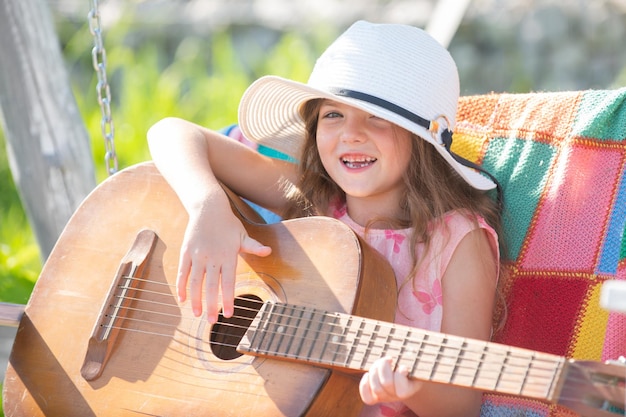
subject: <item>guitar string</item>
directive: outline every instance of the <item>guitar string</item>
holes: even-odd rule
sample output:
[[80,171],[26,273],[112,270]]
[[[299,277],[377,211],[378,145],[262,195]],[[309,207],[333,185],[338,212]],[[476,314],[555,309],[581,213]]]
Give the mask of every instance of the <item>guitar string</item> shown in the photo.
[[[603,399],[618,407],[622,407],[622,398],[625,398],[626,394],[623,386],[613,387],[620,391],[620,392],[614,395],[612,393],[605,390],[603,392],[605,396]],[[588,406],[581,396],[574,393],[570,396],[565,396],[562,391],[558,397],[558,401],[561,402],[567,401],[569,403],[584,403]],[[114,327],[124,331],[148,334],[151,335],[172,337],[171,335],[160,333],[145,331],[137,329],[132,329],[124,327]],[[572,377],[571,374],[568,378],[571,384],[584,383],[585,385],[589,383],[588,379],[579,377]],[[505,394],[519,395],[532,398],[533,395],[521,393],[517,394],[513,392],[506,392],[501,389],[499,391]],[[210,353],[206,350],[200,349],[196,346],[196,350],[200,350],[200,353],[205,354]],[[498,392],[498,388],[494,387],[493,389],[481,388],[490,391]],[[547,395],[535,397],[545,400],[548,400]],[[192,368],[197,369],[203,369],[200,367],[192,364]],[[221,344],[229,347],[231,347],[235,345]],[[216,359],[215,362],[220,362],[225,361]],[[609,396],[612,398],[605,398]]]
[[[501,380],[505,383],[506,375],[515,374],[511,372],[511,368],[516,367],[520,368],[524,370],[524,375],[527,375],[528,366],[518,366],[510,363],[506,365],[507,369],[507,373],[505,375],[499,375],[499,380]],[[444,359],[447,357],[458,362],[458,356],[451,356],[444,354],[440,350],[434,355],[436,359]],[[457,363],[455,367],[455,373],[459,374],[458,370],[463,370],[464,367],[466,371],[467,370],[474,370],[474,367],[466,366],[461,366]],[[436,360],[430,362],[423,358],[419,361],[419,363],[427,365],[436,365],[441,363]],[[425,344],[423,340],[421,341],[422,345],[430,345],[436,347],[441,347],[441,344],[439,343],[426,342]],[[313,333],[328,335],[329,340],[332,335],[339,336],[339,334],[333,333],[323,332],[317,331]],[[247,327],[240,326],[236,326],[231,323],[226,323],[222,322],[221,325],[223,326],[238,327],[245,330]],[[368,350],[362,351],[360,352],[358,348],[353,354],[353,356],[359,354],[368,355]],[[300,338],[305,342],[312,341],[318,338],[316,337],[314,338],[309,338],[308,340],[305,338]],[[135,319],[134,320],[146,323],[154,324],[155,322]],[[469,359],[470,362],[476,362],[479,366],[483,361],[478,361],[474,359]],[[171,304],[165,303],[159,303],[157,304],[164,305],[174,306],[178,307],[178,305]],[[262,302],[258,302],[254,300],[247,299],[248,301],[253,303],[262,304]],[[151,302],[151,300],[134,299],[136,300],[146,302]],[[375,344],[371,347],[378,349],[381,347]],[[425,351],[421,353],[425,354],[423,355],[429,354],[433,355],[434,354]],[[466,363],[468,362],[468,358],[463,358],[463,362]],[[232,337],[232,335],[228,333],[224,333],[223,335]],[[236,345],[230,345],[226,347],[233,348],[237,346]],[[155,313],[151,310],[143,310],[150,313]],[[337,349],[342,346],[335,343],[332,343],[337,346]],[[248,317],[243,318],[248,321],[252,320]],[[466,350],[460,348],[460,352],[466,352]],[[552,372],[554,369],[543,369]],[[512,355],[508,355],[508,359],[512,359]],[[549,377],[548,380],[551,381],[554,377]],[[169,294],[160,293],[161,295],[165,295],[169,296]],[[383,325],[388,326],[388,324],[382,323],[378,323]],[[286,315],[282,315],[285,317],[290,317],[292,316]],[[298,358],[298,356],[291,355],[294,358]],[[254,310],[255,315],[259,310]],[[140,310],[135,308],[130,308],[134,310]],[[158,293],[153,291],[151,293],[153,294]],[[317,310],[318,314],[322,311]],[[164,314],[159,312],[155,312],[159,314]],[[284,336],[284,334],[279,334],[280,336]],[[396,348],[395,350],[398,350],[400,353],[400,350]],[[155,331],[150,333],[155,334]],[[327,363],[332,365],[332,362]],[[312,322],[311,319],[307,321]],[[501,376],[505,377],[503,380]],[[239,305],[237,308],[241,308]],[[128,318],[126,319],[132,320],[132,319]],[[162,324],[161,322],[156,324]],[[523,358],[526,360],[529,358]],[[539,367],[535,367],[536,370]],[[302,340],[300,343],[303,344]],[[483,374],[485,372],[483,369]],[[515,382],[520,382],[516,380]]]
[[[506,372],[499,376],[499,381],[507,382],[502,379],[503,377],[505,378],[512,373],[510,369],[516,367],[521,369],[525,369],[523,373],[527,376],[528,372],[527,373],[528,366],[520,365],[515,365],[514,363],[508,362],[507,363],[503,362],[502,366],[507,366]],[[435,354],[435,358],[443,359],[448,358],[456,361],[459,355],[453,356],[447,356],[440,351],[441,343],[423,342],[424,344],[439,348]],[[130,288],[137,291],[144,291],[149,292],[152,294],[161,295],[171,297],[172,295],[168,293],[163,293],[156,291],[152,291],[146,290],[139,288]],[[324,312],[320,310],[310,308],[302,308],[308,311],[314,311],[319,314],[323,314],[332,316],[333,313]],[[375,323],[384,327],[396,327],[392,324],[383,322],[378,322],[374,320]],[[533,363],[542,362],[547,362],[551,363],[553,361],[546,361],[545,359],[534,357],[532,359]],[[177,303],[158,303],[164,306],[174,307],[181,308]],[[249,298],[245,298],[246,301],[252,303],[260,305],[265,303],[262,301],[253,300]],[[441,361],[440,363],[436,360],[432,362],[421,361],[421,363],[428,365],[440,365]],[[236,348],[237,345],[232,344],[227,344],[216,342],[210,342],[216,344],[220,344],[230,348]],[[150,281],[150,283],[162,285],[169,287],[176,287],[173,285],[169,284]],[[507,354],[505,351],[506,356],[505,361],[516,358],[510,354],[510,350]],[[479,366],[490,362],[486,362],[483,360],[471,360],[477,362]],[[145,312],[153,314],[163,314],[156,311],[150,310],[144,310]],[[223,326],[229,326],[234,327],[233,323],[227,323],[221,322],[220,324]],[[542,370],[547,371],[554,372],[557,370],[550,368],[543,368]],[[242,319],[251,322],[251,317],[239,317]],[[146,302],[154,302],[153,300],[135,299],[136,300]],[[293,308],[297,309],[301,307],[296,306],[288,305],[289,308]],[[330,333],[330,335],[342,336],[343,334]],[[223,335],[232,337],[232,334],[226,333],[221,334]],[[528,357],[521,356],[520,359],[528,360]],[[579,381],[588,381],[583,376]],[[491,351],[487,353],[492,355],[497,353],[495,352]],[[236,306],[237,309],[246,309],[240,306]],[[534,374],[532,377],[535,379],[540,378]],[[254,310],[255,314],[259,311],[255,309],[247,309],[250,310]],[[281,315],[284,317],[293,317],[290,315]],[[549,381],[555,378],[553,377],[547,377]],[[473,369],[475,368],[466,366],[466,369]],[[540,369],[534,365],[533,368],[535,370]],[[282,333],[275,333],[281,336],[285,335]],[[247,327],[237,326],[240,328],[247,329]],[[154,324],[154,322],[145,321],[149,323]],[[293,356],[293,358],[299,358],[299,356]],[[328,364],[332,365],[334,362],[329,362]],[[362,353],[357,350],[355,353]],[[132,329],[133,331],[138,331],[140,330]],[[308,341],[314,340],[312,337]],[[366,349],[365,354],[369,354]],[[463,358],[464,362],[468,358]],[[455,370],[460,367],[455,366]],[[123,328],[126,330],[131,330],[127,328]],[[322,332],[325,335],[329,333]],[[378,348],[374,343],[374,347]],[[459,349],[464,351],[465,353],[466,351],[462,349]],[[346,315],[346,319],[347,317],[350,315]],[[233,319],[237,319],[234,316]],[[306,341],[308,339],[302,339]],[[320,334],[319,330],[317,333]],[[421,352],[424,353],[429,353],[427,352]],[[160,334],[163,336],[165,334]],[[531,384],[525,385],[527,386]]]
[[[166,336],[172,339],[172,341],[177,341],[172,335],[156,332],[143,331],[138,329],[133,329],[119,326],[119,329],[126,331],[130,331],[151,334],[158,336]],[[580,396],[574,396],[570,397],[560,396],[559,401],[582,402]],[[579,381],[582,383],[588,383],[587,378],[575,376],[573,379],[570,374],[569,378],[573,384]],[[162,306],[173,307],[181,310],[186,308],[181,307],[178,303],[158,303]],[[165,286],[169,288],[175,288],[175,285],[153,281],[148,281],[152,284],[155,284]],[[172,293],[163,293],[156,291],[151,293],[158,296],[172,297]],[[263,301],[256,301],[248,299],[246,300],[262,306]],[[143,310],[150,314],[161,313],[161,312],[150,310]],[[233,344],[228,344],[220,343],[223,345],[230,348],[237,347]],[[148,291],[140,288],[128,288],[137,291]],[[178,326],[174,326],[176,332],[181,332]],[[233,324],[221,322],[220,324],[224,326]],[[246,317],[242,320],[250,321],[250,317]],[[153,300],[139,300],[142,301],[157,302]],[[617,400],[616,404],[621,404],[621,399]],[[624,391],[623,382],[622,383],[621,390]],[[622,392],[620,398],[625,396],[623,392]],[[259,310],[254,309],[255,315]],[[149,280],[138,279],[145,282]],[[126,317],[125,320],[130,320],[131,318]],[[433,344],[433,346],[441,346],[438,344]],[[236,308],[241,308],[241,306],[236,306]],[[149,323],[153,324],[154,322],[150,321]],[[196,338],[199,340],[204,340],[200,338]],[[217,342],[210,342],[214,344]],[[478,363],[481,365],[482,361]]]
[[[525,360],[531,360],[535,363],[541,362],[545,362],[549,364],[554,364],[554,360],[548,360],[543,358],[539,358],[533,355],[530,359],[529,357],[516,355],[517,350],[513,351],[513,355],[508,348],[503,354],[504,360],[520,359]],[[314,331],[313,337],[301,339],[305,342],[317,341],[319,337],[315,337],[315,333],[324,335],[328,335],[329,340],[333,336],[341,337],[346,336],[342,333],[326,332]],[[165,303],[133,297],[124,297],[133,301],[154,303],[159,305],[179,308],[178,304]],[[309,308],[301,308],[302,311],[308,312],[326,317],[332,317],[333,313],[325,312],[317,309]],[[393,324],[364,318],[374,324],[389,329],[397,328],[398,326]],[[437,348],[441,346],[441,342],[434,342],[426,340],[413,340],[413,342],[419,342],[423,345],[431,346]],[[135,311],[144,311],[152,314],[167,315],[164,313],[151,310],[143,310],[130,307],[126,307]],[[256,315],[259,310],[240,306],[236,306],[237,309],[251,311]],[[265,302],[244,298],[249,303],[262,306]],[[276,316],[289,319],[294,316],[290,314],[282,314],[272,313]],[[251,318],[246,316],[238,317],[234,316],[230,320],[240,319],[251,322]],[[478,352],[471,351],[466,348],[461,348],[462,353],[483,353],[482,349]],[[296,326],[281,324],[285,330],[296,329]],[[309,328],[311,323],[317,323],[317,321],[309,320],[305,320],[305,323],[309,323]],[[345,315],[345,318],[352,317],[358,320],[361,319],[356,316]],[[486,351],[484,352],[493,355],[499,354],[493,351]],[[235,325],[221,322],[221,324],[235,327]],[[439,357],[447,357],[438,350]],[[289,305],[292,309],[297,310],[298,306]],[[520,368],[526,369],[526,365],[519,365]],[[510,361],[507,366],[515,366]],[[246,329],[249,327],[237,326],[242,329]],[[543,370],[552,370],[552,368],[543,368]],[[169,294],[158,293],[161,295],[165,295],[169,296]],[[142,292],[146,290],[136,289]],[[375,344],[373,348],[379,348]],[[456,356],[450,356],[450,358],[456,358]],[[448,347],[455,348],[453,345]],[[154,294],[158,292],[150,292]],[[242,299],[240,296],[236,298]],[[430,336],[426,335],[427,339]],[[419,329],[415,331],[419,332]]]
[[[540,398],[547,399],[548,391],[538,396],[536,393],[536,389],[533,391],[533,384],[543,387],[545,384],[529,383],[513,391],[505,391],[505,388],[500,386],[497,384],[491,387],[482,386],[478,386],[475,384],[464,384],[468,387],[476,387],[483,389],[524,396],[529,397],[533,397],[532,392],[535,392],[534,396]],[[147,331],[133,328],[123,327],[114,327],[129,332],[134,332],[160,336],[166,336],[169,338],[173,338],[173,336],[168,334]],[[614,398],[621,398],[616,400],[612,398],[612,401],[619,405],[621,400],[626,394],[623,386],[615,387],[612,388],[620,391]],[[585,384],[589,382],[587,378],[569,375],[568,378],[572,384],[579,383],[583,383]],[[236,345],[217,342],[211,342],[212,345],[231,347],[236,347]],[[560,394],[559,399],[562,400],[578,400],[578,397],[566,397]],[[202,354],[210,353],[204,349],[199,349],[196,345],[196,350],[200,350]],[[202,341],[204,340],[196,337],[196,341]],[[451,379],[449,382],[454,383],[455,380]],[[457,385],[463,385],[462,383],[456,382]],[[608,391],[605,395],[612,395]],[[424,379],[428,380],[428,378],[420,378]],[[420,379],[417,375],[416,378]]]

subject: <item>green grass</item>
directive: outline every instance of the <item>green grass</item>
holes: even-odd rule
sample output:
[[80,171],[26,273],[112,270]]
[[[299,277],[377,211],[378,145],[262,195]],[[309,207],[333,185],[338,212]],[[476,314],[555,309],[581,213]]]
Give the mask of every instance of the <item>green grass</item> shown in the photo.
[[[0,151],[0,214],[1,218],[0,237],[0,301],[19,303],[23,304],[27,302],[41,268],[39,249],[36,243],[25,213],[19,201],[19,196],[11,176],[6,153]],[[0,133],[0,148],[5,150],[4,138]]]

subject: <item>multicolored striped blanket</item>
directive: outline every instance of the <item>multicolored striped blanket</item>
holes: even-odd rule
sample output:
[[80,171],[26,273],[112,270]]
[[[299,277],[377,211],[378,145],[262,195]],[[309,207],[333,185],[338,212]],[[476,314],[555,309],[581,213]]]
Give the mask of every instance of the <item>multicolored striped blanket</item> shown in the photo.
[[[508,304],[508,315],[503,329],[495,337],[496,342],[578,359],[601,361],[626,355],[626,315],[603,310],[599,302],[602,285],[606,280],[626,279],[626,88],[618,90],[519,94],[494,94],[461,98],[452,150],[481,165],[494,175],[502,185],[505,205],[504,218],[508,279],[505,292]],[[563,407],[502,395],[486,394],[482,412],[482,417],[534,416],[574,416]]]

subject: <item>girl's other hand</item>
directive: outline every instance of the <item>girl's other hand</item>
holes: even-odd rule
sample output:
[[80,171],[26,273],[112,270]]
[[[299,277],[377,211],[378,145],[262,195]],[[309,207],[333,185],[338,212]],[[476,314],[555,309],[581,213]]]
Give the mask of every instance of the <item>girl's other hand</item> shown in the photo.
[[408,378],[408,369],[402,365],[394,371],[391,358],[386,357],[377,360],[370,369],[361,379],[359,386],[360,395],[365,404],[372,405],[383,402],[392,402],[405,400],[416,394],[423,387],[423,382],[418,380],[413,380]]

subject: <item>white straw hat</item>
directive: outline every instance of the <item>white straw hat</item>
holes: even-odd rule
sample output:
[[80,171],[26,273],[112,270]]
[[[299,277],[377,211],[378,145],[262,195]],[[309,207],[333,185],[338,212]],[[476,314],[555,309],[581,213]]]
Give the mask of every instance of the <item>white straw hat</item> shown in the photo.
[[487,190],[497,187],[494,182],[474,169],[464,165],[460,161],[468,162],[449,151],[459,96],[459,81],[456,65],[447,50],[423,30],[411,26],[395,24],[376,24],[360,21],[354,24],[335,41],[318,59],[307,84],[273,76],[260,77],[245,92],[239,105],[239,123],[244,135],[249,139],[299,160],[305,134],[305,125],[299,111],[303,103],[313,99],[324,98],[347,104],[389,121],[414,133],[433,145],[446,160],[469,184],[478,189]]

